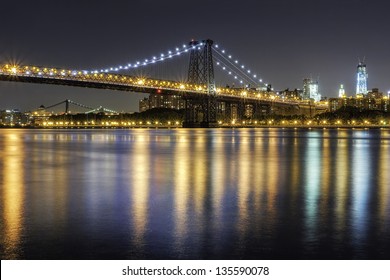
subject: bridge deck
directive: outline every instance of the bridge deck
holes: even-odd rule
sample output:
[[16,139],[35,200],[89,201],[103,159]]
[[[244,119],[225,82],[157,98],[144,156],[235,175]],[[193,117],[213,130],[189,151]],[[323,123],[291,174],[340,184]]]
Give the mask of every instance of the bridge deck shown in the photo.
[[[73,70],[33,66],[20,66],[7,64],[5,65],[0,65],[0,80],[31,83],[52,84],[103,89],[135,92],[169,94],[182,96],[184,97],[189,96],[193,97],[198,95],[201,96],[208,94],[206,86],[174,81],[147,78],[107,73],[101,73],[78,70]],[[307,105],[309,101],[304,101],[282,98],[272,93],[262,92],[253,89],[227,88],[216,88],[216,98],[219,100],[229,100],[233,101],[242,100],[255,101],[263,103],[294,105]],[[318,103],[313,105],[321,107]]]

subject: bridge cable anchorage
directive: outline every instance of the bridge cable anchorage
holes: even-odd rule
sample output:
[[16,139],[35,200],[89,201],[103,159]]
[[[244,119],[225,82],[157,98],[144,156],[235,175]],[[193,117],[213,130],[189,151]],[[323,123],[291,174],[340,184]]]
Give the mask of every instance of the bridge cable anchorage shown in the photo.
[[[226,70],[230,64],[231,73],[236,72],[235,76],[240,77],[242,77],[242,80],[249,80],[254,83],[255,83],[255,85],[259,83],[262,84],[267,87],[269,85],[266,83],[264,83],[262,79],[257,77],[259,76],[250,69],[246,68],[244,64],[240,64],[239,60],[236,59],[234,60],[232,55],[228,55],[224,49],[223,48],[220,52],[220,47],[216,44],[213,48],[214,52],[219,55],[220,60],[219,58],[218,60],[220,64],[224,64],[221,69],[225,70]],[[223,63],[221,59],[225,60],[226,62],[227,63]],[[233,70],[231,67],[235,68],[237,70]],[[226,68],[224,69],[223,68],[224,66]]]
[[[135,62],[131,63],[126,63],[123,65],[112,66],[108,67],[98,70],[95,69],[86,71],[94,74],[101,73],[110,73],[122,71],[127,70],[137,69],[137,68],[146,66],[160,62],[162,62],[172,58],[177,57],[184,53],[188,53],[192,49],[198,47],[198,45],[188,46],[190,45],[183,44],[182,47],[175,47],[173,51],[169,50],[165,53],[161,53],[160,55],[155,55],[148,59],[139,60],[135,60]],[[201,45],[201,43],[198,44]]]

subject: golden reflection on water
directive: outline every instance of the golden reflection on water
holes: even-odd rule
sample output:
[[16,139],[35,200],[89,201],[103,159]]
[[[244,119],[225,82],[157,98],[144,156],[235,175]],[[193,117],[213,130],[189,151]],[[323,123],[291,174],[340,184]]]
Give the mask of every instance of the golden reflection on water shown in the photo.
[[[213,220],[212,225],[214,233],[213,240],[213,246],[221,245],[217,242],[222,232],[224,223],[223,222],[223,199],[225,191],[226,180],[226,164],[227,158],[225,154],[225,143],[223,135],[219,133],[214,136],[213,147],[213,153],[210,172],[212,189],[211,187],[212,207],[211,206],[212,214],[212,218]],[[217,248],[218,251],[221,248]]]
[[[37,183],[33,188],[29,186],[33,194],[29,198],[28,203],[31,207],[36,223],[40,225],[42,229],[46,229],[46,234],[56,236],[58,239],[60,235],[59,229],[62,228],[67,217],[68,207],[68,192],[71,191],[68,187],[68,181],[71,176],[68,164],[71,160],[70,151],[65,151],[60,148],[60,142],[75,141],[76,143],[79,139],[63,133],[55,134],[39,134],[34,137],[37,141],[29,144],[32,153],[34,153],[34,162],[30,163],[25,171],[29,173],[29,180]],[[50,152],[42,150],[42,146]]]
[[[261,209],[263,205],[262,198],[264,194],[265,174],[266,169],[264,167],[264,150],[262,146],[262,137],[256,137],[254,141],[254,152],[252,149],[253,157],[253,161],[251,162],[252,170],[251,177],[253,181],[254,191],[253,196],[253,205],[255,213],[260,213]],[[262,220],[258,219],[256,224],[254,226],[257,232],[260,229]]]
[[208,170],[207,170],[209,162],[206,161],[207,157],[206,142],[206,136],[201,132],[200,135],[196,136],[194,145],[193,152],[189,153],[191,155],[193,163],[189,174],[191,174],[193,179],[193,185],[191,186],[193,189],[194,201],[196,216],[196,224],[201,228],[205,225],[203,224],[204,206],[204,201],[206,197],[206,183],[208,179]]
[[189,222],[188,215],[188,209],[190,201],[189,200],[190,190],[189,192],[190,185],[190,181],[189,174],[191,166],[190,163],[190,159],[186,155],[190,149],[188,135],[185,133],[181,133],[177,138],[176,146],[174,152],[173,164],[174,168],[174,176],[173,180],[174,188],[174,206],[176,210],[174,213],[175,217],[175,248],[179,251],[176,253],[181,254],[180,250],[185,242],[185,239],[188,233]]
[[265,168],[266,168],[264,185],[265,191],[266,202],[264,206],[266,206],[265,210],[267,214],[266,215],[266,228],[268,232],[273,232],[275,224],[277,221],[277,210],[278,206],[277,203],[278,187],[278,183],[280,175],[279,157],[278,144],[281,144],[277,142],[279,138],[270,138],[265,140],[268,142],[264,145],[265,153],[263,161],[267,162],[266,163]]
[[[345,227],[346,219],[346,213],[348,194],[349,190],[348,185],[350,176],[349,159],[348,140],[344,139],[345,140],[339,140],[337,144],[336,154],[335,171],[335,192],[336,196],[335,201],[336,201],[335,208],[335,216],[336,220],[335,227],[336,232],[339,232],[339,239],[344,238],[343,229]],[[341,135],[346,137],[346,132]]]
[[[126,212],[131,214],[128,223],[118,223],[118,227],[128,226],[129,236],[124,237],[127,243],[130,238],[134,247],[131,251],[142,252],[154,246],[167,246],[178,257],[205,257],[202,252],[225,252],[228,241],[236,256],[244,256],[253,244],[270,248],[283,236],[283,242],[290,243],[288,233],[282,231],[293,230],[297,243],[302,243],[301,251],[314,252],[324,234],[332,234],[330,243],[337,239],[337,246],[353,239],[355,244],[362,241],[371,224],[367,213],[373,212],[379,217],[382,232],[388,231],[390,206],[389,165],[389,140],[385,139],[377,148],[371,146],[372,142],[363,138],[351,138],[351,131],[332,131],[288,132],[285,138],[282,130],[188,130],[184,129],[170,132],[142,130],[120,134],[95,132],[90,135],[35,134],[27,147],[23,134],[16,131],[5,133],[2,139],[2,202],[3,219],[2,240],[7,258],[18,258],[24,231],[24,201],[28,198],[32,213],[29,218],[34,227],[40,228],[45,222],[52,227],[72,218],[69,209],[70,191],[77,205],[83,203],[78,186],[69,183],[74,166],[67,151],[71,146],[61,146],[64,142],[73,145],[78,142],[92,141],[95,146],[91,151],[85,151],[85,146],[79,147],[79,153],[86,158],[86,181],[82,181],[84,194],[91,205],[90,212],[85,215],[89,221],[102,215],[100,196],[115,203],[115,196],[130,194],[130,205],[125,204]],[[32,155],[36,163],[26,166],[26,154]],[[371,195],[375,197],[376,205],[367,207]],[[101,183],[114,187],[96,188]],[[115,182],[117,176],[129,182]],[[376,182],[377,186],[371,186],[370,182]],[[376,165],[378,171],[369,165]],[[303,244],[309,244],[308,249]]]
[[249,221],[250,217],[248,206],[249,205],[250,187],[251,187],[250,180],[250,170],[252,169],[251,160],[251,152],[249,146],[247,131],[241,130],[239,135],[240,139],[240,144],[238,148],[238,169],[237,188],[238,210],[238,221],[236,224],[237,230],[239,233],[239,245],[236,249],[240,252],[240,250],[244,249],[245,236],[248,229],[250,225]]
[[136,135],[133,143],[132,160],[129,165],[132,169],[129,171],[132,172],[132,191],[131,210],[133,218],[134,233],[133,234],[134,242],[139,250],[144,246],[145,241],[144,240],[147,227],[150,202],[149,197],[149,184],[151,159],[150,158],[150,151],[147,139],[144,132]]
[[291,154],[291,162],[290,166],[286,166],[287,171],[287,182],[291,182],[290,189],[292,189],[292,200],[293,198],[292,204],[294,204],[297,202],[299,191],[300,193],[299,187],[299,183],[301,176],[300,177],[301,172],[300,171],[299,164],[300,160],[299,147],[297,139],[294,139],[293,141],[292,148],[291,146],[288,148],[292,149]]
[[23,164],[25,151],[24,150],[23,135],[16,131],[10,132],[8,130],[3,139],[4,146],[0,148],[3,150],[2,157],[3,165],[2,200],[3,208],[4,234],[2,242],[4,245],[4,254],[7,259],[18,259],[20,252],[20,245],[23,232],[24,210],[24,171]]

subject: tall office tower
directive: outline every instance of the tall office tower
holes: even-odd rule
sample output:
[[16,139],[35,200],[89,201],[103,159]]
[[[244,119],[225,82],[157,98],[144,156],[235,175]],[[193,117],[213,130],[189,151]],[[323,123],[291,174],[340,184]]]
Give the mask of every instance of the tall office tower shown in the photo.
[[356,92],[356,96],[361,96],[367,94],[367,77],[368,77],[366,69],[366,64],[363,62],[359,62],[358,66],[357,67],[357,81]]
[[316,101],[320,101],[321,99],[321,94],[319,93],[319,89],[318,82],[308,78],[307,78],[303,80],[303,91],[302,98],[305,100],[309,99],[313,99]]
[[346,97],[345,90],[343,84],[341,84],[339,90],[339,96],[337,97],[342,98]]

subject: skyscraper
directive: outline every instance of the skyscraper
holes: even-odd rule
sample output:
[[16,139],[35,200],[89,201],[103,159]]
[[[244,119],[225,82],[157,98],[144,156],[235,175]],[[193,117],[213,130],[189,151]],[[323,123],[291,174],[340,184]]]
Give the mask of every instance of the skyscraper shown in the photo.
[[368,77],[366,69],[366,64],[363,62],[359,62],[358,66],[357,67],[357,81],[356,92],[356,96],[361,96],[367,94],[367,77]]
[[345,90],[343,84],[341,84],[339,90],[339,98],[345,98],[346,97]]
[[318,81],[314,81],[314,80],[310,78],[307,78],[303,80],[303,95],[302,97],[304,100],[313,99],[316,101],[320,101],[321,99],[321,95],[319,92],[319,90]]

